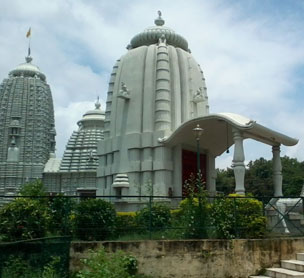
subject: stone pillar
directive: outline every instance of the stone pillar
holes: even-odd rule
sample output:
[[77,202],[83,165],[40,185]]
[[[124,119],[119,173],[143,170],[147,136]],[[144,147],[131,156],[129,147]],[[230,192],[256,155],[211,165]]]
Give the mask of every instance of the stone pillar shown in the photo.
[[207,169],[207,189],[209,194],[213,196],[214,195],[216,194],[216,180],[217,174],[215,168],[215,157],[211,154],[209,153],[207,157],[207,164],[208,162]]
[[245,173],[245,166],[244,161],[245,159],[243,145],[243,137],[239,129],[233,128],[232,133],[233,131],[233,139],[235,144],[233,160],[233,165],[235,180],[235,192],[238,194],[244,195],[245,193],[244,181]]
[[274,196],[276,197],[283,196],[282,189],[282,168],[280,156],[280,145],[278,145],[272,147],[273,157],[273,174],[274,192]]

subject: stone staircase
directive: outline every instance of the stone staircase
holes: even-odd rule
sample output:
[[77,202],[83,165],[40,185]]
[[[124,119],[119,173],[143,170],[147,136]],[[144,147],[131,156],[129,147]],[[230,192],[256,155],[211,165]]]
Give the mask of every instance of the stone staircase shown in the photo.
[[275,278],[294,278],[292,277],[300,278],[304,278],[304,253],[297,253],[296,258],[296,260],[282,260],[281,263],[281,268],[267,268],[266,271],[265,275],[255,276],[248,276],[251,278],[268,278],[272,277]]

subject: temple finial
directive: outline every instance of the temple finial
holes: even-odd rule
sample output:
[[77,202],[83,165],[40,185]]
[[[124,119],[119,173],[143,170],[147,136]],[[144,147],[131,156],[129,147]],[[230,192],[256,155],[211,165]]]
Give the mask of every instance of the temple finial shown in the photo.
[[33,58],[29,56],[28,56],[26,57],[25,58],[26,62],[29,63],[33,60]]
[[98,95],[97,100],[95,104],[95,108],[97,109],[100,109],[101,105],[99,101],[99,97]]
[[166,23],[165,22],[162,18],[161,15],[162,17],[162,15],[161,11],[158,11],[158,17],[159,18],[155,19],[154,23],[158,26],[162,26]]

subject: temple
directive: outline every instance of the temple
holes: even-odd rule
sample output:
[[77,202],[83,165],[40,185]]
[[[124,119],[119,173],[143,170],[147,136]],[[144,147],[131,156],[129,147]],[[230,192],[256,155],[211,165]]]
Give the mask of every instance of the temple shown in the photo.
[[95,109],[87,111],[84,115],[82,119],[78,121],[78,130],[73,132],[68,142],[62,160],[52,156],[46,164],[44,169],[43,178],[44,183],[51,194],[56,194],[59,192],[67,195],[90,196],[96,196],[97,184],[96,170],[98,165],[97,148],[97,143],[103,139],[104,117],[104,111],[101,110],[101,106],[98,99],[95,105]]
[[[244,116],[233,113],[210,114],[205,79],[202,70],[190,52],[187,40],[166,26],[160,11],[154,25],[134,36],[127,47],[127,51],[114,65],[108,88],[105,113],[101,110],[98,100],[93,110],[87,112],[78,123],[79,128],[70,137],[62,160],[54,156],[55,134],[51,93],[44,74],[31,63],[31,58],[27,56],[27,62],[19,66],[9,74],[0,87],[0,166],[0,194],[15,194],[22,183],[38,178],[42,178],[50,193],[63,193],[67,195],[115,195],[114,203],[121,209],[131,210],[142,204],[141,196],[182,196],[186,192],[183,185],[192,172],[201,174],[209,194],[216,194],[216,170],[215,159],[234,145],[234,152],[232,164],[235,176],[235,193],[245,194],[244,180],[245,172],[243,140],[252,139],[268,145],[273,153],[274,196],[282,196],[282,168],[280,158],[280,145],[293,146],[298,140],[270,129]],[[127,198],[132,195],[139,198]]]
[[[161,196],[180,196],[184,193],[183,186],[190,173],[201,172],[209,194],[216,194],[216,185],[215,158],[227,150],[230,146],[235,145],[232,164],[235,176],[235,192],[241,194],[245,194],[244,179],[245,171],[243,141],[250,138],[269,145],[273,150],[275,196],[282,196],[282,180],[280,156],[280,145],[292,146],[296,144],[297,140],[269,129],[246,117],[232,113],[210,114],[205,80],[202,70],[190,52],[187,40],[166,26],[160,11],[155,25],[134,36],[127,47],[128,51],[114,65],[109,84],[106,106],[104,139],[98,143],[99,166],[97,171],[98,183],[98,194],[103,195],[117,195],[117,202],[128,203],[131,207],[141,202],[140,198],[129,200],[128,195],[144,196],[150,194]],[[196,129],[201,130],[199,139],[192,133]],[[153,191],[147,192],[147,184],[151,187]]]
[[55,149],[55,134],[53,102],[49,85],[46,82],[46,77],[36,65],[32,64],[32,58],[27,55],[25,63],[21,64],[9,73],[8,78],[4,79],[0,87],[0,188],[0,195],[15,195],[22,184],[38,179],[42,178],[44,167],[50,156],[54,155]]

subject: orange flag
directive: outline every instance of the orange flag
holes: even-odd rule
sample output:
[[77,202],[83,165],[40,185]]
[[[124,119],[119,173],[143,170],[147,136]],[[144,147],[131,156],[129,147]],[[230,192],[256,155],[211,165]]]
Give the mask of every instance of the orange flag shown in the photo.
[[26,38],[29,38],[31,35],[31,26],[26,34]]

